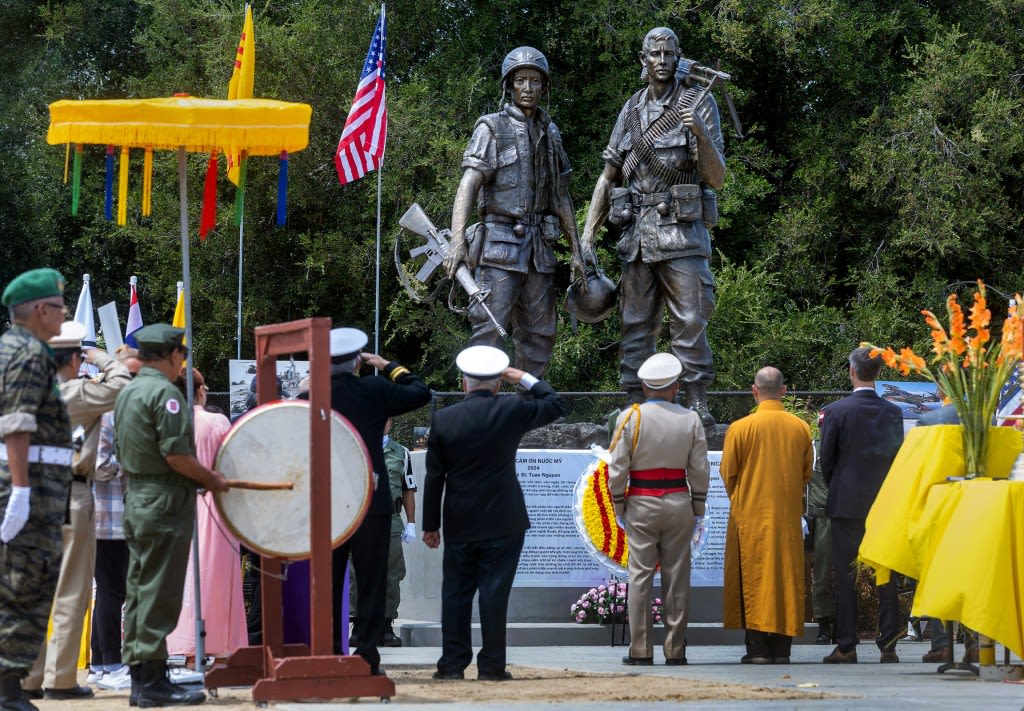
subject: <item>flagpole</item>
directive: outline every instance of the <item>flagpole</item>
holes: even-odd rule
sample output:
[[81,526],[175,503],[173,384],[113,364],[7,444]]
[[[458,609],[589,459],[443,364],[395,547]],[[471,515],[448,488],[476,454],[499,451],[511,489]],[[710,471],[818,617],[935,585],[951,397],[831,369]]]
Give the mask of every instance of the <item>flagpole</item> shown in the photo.
[[375,291],[375,300],[374,353],[380,354],[380,319],[381,297],[380,291],[381,273],[381,210],[382,188],[382,163],[377,170],[377,203],[376,207],[377,211],[376,220],[376,268]]
[[[188,214],[187,197],[186,152],[185,146],[179,146],[178,151],[180,225],[181,233],[183,283],[186,341],[187,345],[194,353],[195,345],[192,326]],[[201,586],[199,564],[198,521],[194,516],[192,542],[195,624],[195,670],[200,674],[204,673],[205,650],[205,625],[202,617],[201,596]],[[193,373],[190,360],[185,361],[187,406],[189,417],[194,417],[193,404],[194,400],[193,391],[194,386]]]
[[238,273],[237,317],[236,342],[236,359],[241,359],[242,327],[243,276],[244,244],[244,211],[239,220],[239,250]]

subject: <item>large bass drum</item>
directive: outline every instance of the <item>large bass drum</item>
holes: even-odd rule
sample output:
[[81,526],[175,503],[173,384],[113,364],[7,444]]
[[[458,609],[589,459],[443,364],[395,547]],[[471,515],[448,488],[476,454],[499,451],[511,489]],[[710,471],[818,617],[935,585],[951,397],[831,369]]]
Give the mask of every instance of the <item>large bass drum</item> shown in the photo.
[[[272,483],[292,482],[291,490],[266,490],[234,489],[216,494],[215,500],[225,525],[248,547],[266,556],[287,559],[309,558],[310,552],[310,410],[308,401],[295,400],[270,403],[251,410],[236,422],[225,438],[218,453],[215,466],[227,479]],[[372,495],[372,466],[369,455],[358,433],[348,420],[336,412],[331,412],[331,529],[332,547],[339,545],[352,535],[367,511]]]

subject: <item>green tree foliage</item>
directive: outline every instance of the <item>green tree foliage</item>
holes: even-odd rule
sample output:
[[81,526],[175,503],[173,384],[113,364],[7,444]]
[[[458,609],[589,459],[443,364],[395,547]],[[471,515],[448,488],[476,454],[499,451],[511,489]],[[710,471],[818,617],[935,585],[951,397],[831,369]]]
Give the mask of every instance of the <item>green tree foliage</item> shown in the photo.
[[[803,389],[845,387],[843,358],[860,341],[923,344],[920,308],[938,309],[947,293],[981,277],[1000,292],[1018,291],[1024,267],[1021,240],[1024,140],[1021,99],[1024,4],[1011,0],[960,3],[725,0],[715,3],[517,0],[502,3],[395,1],[389,3],[388,105],[390,130],[382,180],[381,350],[418,367],[436,389],[454,387],[453,356],[470,334],[466,320],[446,308],[447,291],[432,305],[415,304],[400,288],[392,259],[400,214],[417,201],[440,227],[448,223],[466,142],[478,115],[500,107],[499,67],[507,50],[528,43],[547,53],[553,72],[547,108],[561,129],[575,170],[571,190],[581,224],[602,162],[600,156],[618,111],[640,84],[638,51],[646,30],[664,24],[678,31],[684,55],[733,74],[730,90],[745,126],[743,141],[725,120],[728,172],[714,236],[717,310],[709,330],[718,374],[713,389],[746,389],[755,370],[768,363],[781,367],[791,385]],[[91,273],[94,301],[126,304],[129,274],[138,274],[144,320],[170,319],[181,273],[176,156],[156,154],[153,217],[140,218],[141,151],[132,155],[128,225],[121,227],[103,220],[103,147],[85,148],[81,213],[69,216],[70,188],[62,184],[64,147],[46,145],[47,105],[56,99],[166,96],[176,92],[224,98],[242,22],[243,3],[219,0],[5,0],[0,12],[0,175],[0,282],[27,268],[51,263],[74,281]],[[251,355],[253,326],[318,315],[373,330],[377,175],[339,187],[332,158],[380,5],[366,0],[254,2],[257,95],[313,105],[309,148],[290,157],[289,225],[274,226],[277,161],[252,158],[246,191],[243,355]],[[231,213],[236,190],[220,173],[217,227],[204,243],[196,235],[207,156],[191,155],[187,162],[196,360],[216,388],[225,385],[227,359],[234,357],[239,233]],[[572,333],[562,312],[550,379],[564,391],[617,387],[617,317]],[[607,273],[618,276],[613,235],[603,235],[598,250]],[[568,287],[568,246],[562,245],[556,287]]]

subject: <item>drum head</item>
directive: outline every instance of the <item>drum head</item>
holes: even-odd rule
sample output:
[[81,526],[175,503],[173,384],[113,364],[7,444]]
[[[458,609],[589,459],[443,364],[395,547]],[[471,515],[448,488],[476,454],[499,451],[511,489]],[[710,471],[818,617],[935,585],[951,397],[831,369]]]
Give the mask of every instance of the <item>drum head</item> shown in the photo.
[[[256,490],[234,489],[216,495],[215,499],[224,522],[245,545],[266,556],[287,559],[309,558],[310,552],[310,410],[308,401],[293,400],[270,403],[251,410],[236,422],[225,438],[218,453],[215,468],[228,479],[268,482],[292,481],[292,490]],[[362,521],[372,496],[372,467],[368,453],[360,437],[350,422],[336,412],[331,413],[331,526],[332,548],[347,540]]]

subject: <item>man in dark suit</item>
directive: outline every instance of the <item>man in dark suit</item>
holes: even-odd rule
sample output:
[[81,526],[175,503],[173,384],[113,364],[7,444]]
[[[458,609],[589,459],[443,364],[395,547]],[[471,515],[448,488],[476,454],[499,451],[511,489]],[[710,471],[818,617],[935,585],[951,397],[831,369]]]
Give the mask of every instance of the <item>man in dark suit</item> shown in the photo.
[[[444,537],[442,604],[442,654],[437,663],[436,679],[461,679],[472,658],[471,631],[472,599],[479,589],[479,608],[483,646],[477,656],[478,679],[492,681],[512,679],[506,668],[506,633],[507,605],[529,519],[515,468],[516,452],[525,432],[549,423],[564,414],[564,405],[550,385],[521,370],[508,367],[509,357],[501,350],[488,346],[474,346],[462,351],[455,362],[462,373],[466,400],[433,414],[428,441],[423,504],[423,540],[430,548],[437,548],[441,542],[442,492]],[[496,397],[502,381],[527,388],[532,398]]]
[[[819,459],[823,476],[829,488],[825,514],[831,519],[833,582],[836,607],[836,649],[823,659],[823,663],[857,663],[857,601],[854,564],[865,530],[865,520],[903,439],[902,413],[899,407],[880,398],[875,391],[875,382],[882,366],[881,358],[871,358],[869,348],[857,348],[849,355],[849,376],[854,388],[852,394],[825,407],[821,413]],[[879,613],[877,645],[881,649],[881,663],[894,663],[899,661],[894,648],[897,639],[903,634],[895,582],[878,587]]]
[[[378,642],[386,626],[385,607],[388,555],[392,517],[394,510],[382,446],[385,424],[389,418],[417,409],[430,401],[431,391],[415,374],[394,361],[388,361],[376,354],[360,352],[368,340],[366,333],[354,328],[338,328],[330,332],[331,372],[331,407],[350,421],[360,435],[369,453],[374,473],[375,487],[366,516],[351,538],[333,551],[332,583],[335,599],[340,601],[348,559],[350,555],[355,569],[358,594],[357,618],[361,624],[356,653],[367,661],[373,674],[380,674]],[[336,654],[340,652],[341,624],[348,623],[339,616],[340,603],[335,605],[333,637]],[[362,377],[356,375],[363,364],[377,369],[381,374]]]

